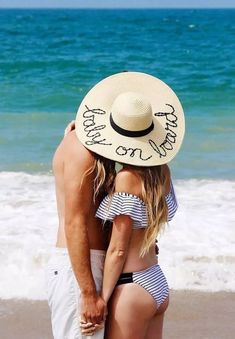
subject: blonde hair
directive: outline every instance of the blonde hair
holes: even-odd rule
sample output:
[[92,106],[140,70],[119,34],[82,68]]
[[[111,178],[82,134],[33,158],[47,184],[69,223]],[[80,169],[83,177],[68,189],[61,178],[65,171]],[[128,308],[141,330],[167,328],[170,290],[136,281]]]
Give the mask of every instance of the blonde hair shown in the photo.
[[94,181],[94,199],[99,195],[104,195],[109,193],[112,189],[114,185],[115,175],[116,177],[115,162],[113,161],[100,156],[97,156],[95,162],[95,173],[96,175]]
[[96,154],[94,154],[95,160],[94,159],[94,164],[85,172],[82,179],[81,186],[82,186],[84,178],[89,175],[93,173],[94,173],[94,191],[93,198],[94,202],[97,197],[101,197],[101,198],[106,194],[112,190],[115,178],[116,173],[115,168],[115,162],[111,160],[105,158]]
[[151,246],[155,243],[157,235],[161,232],[164,226],[167,221],[168,213],[168,209],[165,198],[166,191],[165,193],[166,182],[167,178],[164,172],[163,166],[157,166],[153,167],[133,167],[133,169],[141,179],[141,184],[142,188],[141,192],[143,201],[145,202],[147,208],[148,222],[148,226],[145,230],[144,237],[140,252],[140,256],[142,257],[149,252]]
[[[147,167],[130,166],[133,170],[140,178],[142,187],[141,192],[142,198],[147,208],[148,222],[148,226],[145,230],[143,242],[140,251],[140,257],[142,257],[149,252],[151,246],[155,243],[157,235],[162,231],[167,221],[168,213],[168,209],[165,198],[166,193],[165,190],[167,178],[164,172],[163,166]],[[93,165],[85,172],[84,177],[94,172],[95,177],[94,180],[94,196],[93,194],[94,201],[98,196],[102,199],[104,195],[108,194],[112,195],[114,191],[114,183],[116,174],[115,167],[115,162],[95,154],[95,160]]]

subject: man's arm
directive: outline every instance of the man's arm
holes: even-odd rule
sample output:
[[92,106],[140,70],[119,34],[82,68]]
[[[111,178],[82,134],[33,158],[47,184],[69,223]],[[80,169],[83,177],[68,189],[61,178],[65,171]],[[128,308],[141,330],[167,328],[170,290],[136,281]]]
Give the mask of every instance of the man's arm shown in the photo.
[[65,231],[68,250],[73,270],[81,291],[81,318],[87,322],[98,323],[103,320],[105,308],[105,304],[103,300],[97,293],[95,283],[91,271],[89,242],[88,235],[88,223],[93,196],[93,184],[92,175],[84,176],[84,174],[93,164],[94,160],[92,156],[84,147],[80,145],[74,132],[72,132],[66,137],[65,146],[64,169],[65,212]]

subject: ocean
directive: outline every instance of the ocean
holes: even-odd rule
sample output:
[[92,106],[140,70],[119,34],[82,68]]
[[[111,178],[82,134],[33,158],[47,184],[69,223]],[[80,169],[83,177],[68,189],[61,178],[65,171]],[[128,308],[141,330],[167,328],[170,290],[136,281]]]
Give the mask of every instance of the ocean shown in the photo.
[[160,252],[159,260],[166,274],[171,288],[178,290],[235,291],[235,217],[234,213],[235,207],[235,91],[235,10],[167,10],[0,10],[0,273],[0,298],[14,298],[45,299],[44,270],[56,236],[57,220],[53,176],[51,170],[51,160],[56,147],[62,138],[66,124],[75,117],[78,106],[86,93],[96,82],[109,75],[125,70],[146,72],[159,78],[172,87],[182,102],[186,119],[186,135],[180,152],[170,165],[179,205],[178,213],[159,240]]

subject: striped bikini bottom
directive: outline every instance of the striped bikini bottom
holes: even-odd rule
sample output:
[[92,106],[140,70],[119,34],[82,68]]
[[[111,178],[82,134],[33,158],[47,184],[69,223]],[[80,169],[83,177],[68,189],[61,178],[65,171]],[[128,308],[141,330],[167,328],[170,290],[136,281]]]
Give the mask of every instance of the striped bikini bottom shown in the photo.
[[164,302],[169,295],[169,289],[166,278],[159,265],[156,264],[144,270],[136,272],[124,273],[121,274],[117,282],[117,286],[123,284],[132,283],[136,283],[142,287],[152,296],[156,303],[157,309]]

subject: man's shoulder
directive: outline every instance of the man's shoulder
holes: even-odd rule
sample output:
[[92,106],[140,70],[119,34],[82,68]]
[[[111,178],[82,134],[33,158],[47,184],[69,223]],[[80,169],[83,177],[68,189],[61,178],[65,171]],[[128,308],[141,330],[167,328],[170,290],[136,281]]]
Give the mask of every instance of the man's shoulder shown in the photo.
[[90,151],[81,143],[76,134],[75,130],[71,132],[64,138],[63,143],[64,152],[65,160],[71,162],[78,163],[82,162],[83,164],[87,163],[87,165],[92,165],[94,162],[94,157],[91,151]]

